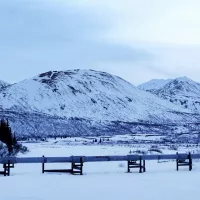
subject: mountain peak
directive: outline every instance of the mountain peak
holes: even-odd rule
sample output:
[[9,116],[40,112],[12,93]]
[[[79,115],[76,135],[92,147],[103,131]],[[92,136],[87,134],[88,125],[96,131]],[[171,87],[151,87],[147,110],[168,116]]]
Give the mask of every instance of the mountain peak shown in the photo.
[[185,76],[181,77],[179,77],[173,80],[166,84],[163,88],[166,92],[168,90],[174,91],[174,94],[179,94],[192,95],[193,93],[195,94],[199,93],[200,89],[200,84]]
[[11,84],[5,82],[1,80],[0,81],[0,89],[7,87],[9,85]]
[[149,81],[138,86],[139,89],[146,90],[146,91],[157,90],[161,88],[173,79],[153,79]]
[[181,77],[179,77],[175,79],[170,80],[166,82],[161,82],[164,84],[159,85],[159,84],[152,87],[154,89],[149,90],[147,89],[149,85],[147,83],[147,86],[143,89],[154,94],[175,104],[187,109],[191,110],[191,111],[196,113],[200,113],[200,99],[199,101],[200,93],[200,84],[196,82],[185,76]]
[[185,82],[196,82],[186,76],[181,76],[183,77],[178,77],[175,79],[174,80]]
[[120,81],[126,82],[126,84],[132,87],[134,87],[133,85],[124,80],[119,77],[110,74],[105,72],[97,71],[93,70],[75,69],[74,70],[58,71],[50,71],[40,74],[37,76],[33,78],[33,80],[49,86],[52,87],[58,86],[58,85],[64,83],[62,84],[71,85],[68,87],[73,88],[70,86],[78,86],[80,90],[81,85],[86,88],[90,87],[90,89],[95,85],[98,83],[98,88],[101,85],[109,87],[113,86],[117,83],[120,83]]

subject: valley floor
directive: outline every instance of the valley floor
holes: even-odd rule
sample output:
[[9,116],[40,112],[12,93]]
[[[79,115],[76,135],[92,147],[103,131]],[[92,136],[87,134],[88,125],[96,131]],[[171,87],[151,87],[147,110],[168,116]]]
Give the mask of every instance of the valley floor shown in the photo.
[[[173,200],[177,199],[186,200],[190,199],[195,200],[199,200],[199,188],[200,166],[200,162],[194,161],[193,171],[189,172],[188,167],[182,168],[177,173],[175,161],[165,162],[153,161],[149,161],[146,163],[147,169],[147,173],[138,174],[138,169],[132,170],[132,173],[126,173],[127,169],[127,163],[125,162],[84,163],[84,176],[58,173],[48,173],[42,174],[42,168],[41,164],[16,164],[14,169],[11,169],[11,177],[6,177],[0,176],[0,200],[43,200],[72,199],[76,200],[81,199],[86,200],[126,200],[130,199],[153,200]],[[64,145],[64,141],[61,140],[55,143],[52,141],[40,143],[24,143],[31,151],[25,155],[19,155],[28,157],[35,156],[60,156],[83,155],[127,155],[130,150],[130,146],[119,146],[99,145],[93,146],[81,145]],[[70,164],[47,164],[45,168],[69,168]],[[167,151],[166,149],[165,153],[176,153],[176,151]],[[185,148],[185,152],[189,151]],[[182,150],[184,153],[184,148]]]

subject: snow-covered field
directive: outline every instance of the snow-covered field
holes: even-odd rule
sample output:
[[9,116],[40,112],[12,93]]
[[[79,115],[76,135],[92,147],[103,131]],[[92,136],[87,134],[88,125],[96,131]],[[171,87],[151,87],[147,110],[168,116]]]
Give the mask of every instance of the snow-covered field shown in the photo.
[[[168,162],[150,161],[146,163],[147,167],[147,172],[142,174],[138,174],[138,169],[132,170],[132,173],[126,173],[127,169],[127,163],[125,162],[84,163],[84,176],[58,173],[48,173],[42,174],[42,168],[41,164],[17,164],[14,169],[11,169],[11,177],[6,177],[0,176],[0,200],[52,200],[63,199],[104,200],[108,199],[121,200],[136,199],[147,200],[180,200],[199,200],[199,188],[200,166],[200,162],[194,161],[193,171],[189,172],[188,167],[183,167],[177,173],[175,161]],[[85,145],[80,142],[75,145],[66,145],[64,138],[63,140],[51,141],[40,143],[24,143],[31,151],[25,155],[19,155],[22,156],[60,156],[83,155],[125,155],[129,154],[130,150],[138,150],[138,146],[135,147],[115,145]],[[60,163],[62,164],[46,164],[45,167],[50,169],[55,168],[62,169],[70,168],[69,164]],[[188,152],[188,150],[195,150],[195,146],[188,149],[182,147],[181,152]],[[164,153],[177,153],[175,151],[164,149]]]

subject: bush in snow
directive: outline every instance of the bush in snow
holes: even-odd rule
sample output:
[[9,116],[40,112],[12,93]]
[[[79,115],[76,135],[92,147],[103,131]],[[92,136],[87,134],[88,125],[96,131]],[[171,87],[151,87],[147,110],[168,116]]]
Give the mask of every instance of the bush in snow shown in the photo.
[[152,145],[148,151],[151,153],[154,152],[162,154],[163,153],[162,150],[161,151],[157,145]]
[[144,154],[142,155],[147,154],[147,152],[143,150],[139,150],[131,151],[130,149],[129,154]]
[[4,157],[9,156],[9,152],[7,147],[4,143],[0,142],[0,157]]
[[176,145],[170,145],[168,149],[171,150],[177,151],[178,150],[178,146]]

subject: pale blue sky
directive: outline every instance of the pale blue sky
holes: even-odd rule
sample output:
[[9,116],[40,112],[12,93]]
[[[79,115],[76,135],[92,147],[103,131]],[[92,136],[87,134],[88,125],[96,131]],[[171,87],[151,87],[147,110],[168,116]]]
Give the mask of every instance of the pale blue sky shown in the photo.
[[153,78],[172,78],[180,76],[188,76],[196,81],[200,81],[199,75],[200,73],[200,13],[199,15],[200,2],[196,0],[107,0],[14,0],[0,1],[0,79],[9,82],[16,82],[36,75],[49,70],[64,70],[77,68],[102,70],[120,76],[134,84],[138,84]]

